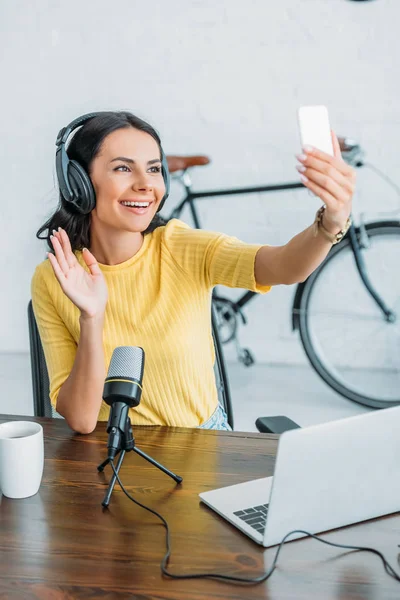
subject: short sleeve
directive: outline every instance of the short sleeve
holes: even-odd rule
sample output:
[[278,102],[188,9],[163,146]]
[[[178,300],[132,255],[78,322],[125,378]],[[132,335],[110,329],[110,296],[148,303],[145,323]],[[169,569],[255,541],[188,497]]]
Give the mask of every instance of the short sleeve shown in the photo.
[[181,221],[174,219],[165,226],[164,242],[173,259],[188,276],[211,288],[217,285],[222,285],[233,288],[243,288],[254,292],[265,293],[270,290],[271,286],[259,286],[255,279],[255,260],[257,252],[263,246],[259,244],[247,244],[234,237],[216,232],[212,232],[199,229],[193,229]]
[[47,285],[40,265],[36,269],[32,279],[31,286],[32,304],[45,356],[50,382],[50,397],[52,405],[55,409],[59,391],[62,385],[68,377],[72,369],[76,355],[77,347],[76,343],[57,311],[55,307]]

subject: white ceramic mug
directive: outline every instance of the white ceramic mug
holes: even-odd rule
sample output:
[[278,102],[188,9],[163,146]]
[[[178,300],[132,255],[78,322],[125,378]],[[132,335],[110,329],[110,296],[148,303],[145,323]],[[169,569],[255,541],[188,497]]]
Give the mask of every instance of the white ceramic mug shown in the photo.
[[0,424],[0,490],[4,496],[11,498],[26,498],[32,496],[38,492],[43,474],[44,459],[43,429],[40,424],[28,421],[16,421]]

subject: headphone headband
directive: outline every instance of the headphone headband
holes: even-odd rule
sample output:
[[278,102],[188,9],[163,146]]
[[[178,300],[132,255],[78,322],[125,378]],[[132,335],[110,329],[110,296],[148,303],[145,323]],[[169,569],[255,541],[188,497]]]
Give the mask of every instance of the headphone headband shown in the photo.
[[[88,113],[77,118],[59,131],[56,141],[56,172],[60,191],[65,201],[73,205],[78,212],[82,214],[88,214],[94,209],[96,202],[95,192],[89,176],[85,169],[76,161],[69,158],[66,149],[66,143],[71,133],[76,129],[95,117],[107,114],[110,114],[105,111]],[[162,166],[162,173],[165,185],[165,194],[159,205],[158,212],[162,209],[165,202],[169,195],[170,187],[170,178],[167,161],[162,148],[160,146]]]
[[90,120],[95,117],[99,116],[107,113],[103,112],[91,112],[76,118],[68,125],[60,130],[57,137],[56,142],[56,146],[60,146],[61,144],[65,144],[70,134],[77,128],[83,125],[86,121]]

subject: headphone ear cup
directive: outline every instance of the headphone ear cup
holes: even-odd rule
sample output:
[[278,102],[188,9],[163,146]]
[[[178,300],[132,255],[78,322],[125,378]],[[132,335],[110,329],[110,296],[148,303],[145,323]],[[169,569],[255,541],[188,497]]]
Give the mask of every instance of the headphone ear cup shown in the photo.
[[83,214],[88,214],[95,208],[95,192],[91,180],[83,167],[78,162],[71,160],[68,165],[68,180],[73,193],[74,198],[72,202],[79,212]]
[[161,201],[158,210],[157,208],[157,212],[161,211],[164,205],[164,204],[168,197],[170,192],[170,176],[167,159],[163,151],[162,152],[162,173],[165,185],[165,194]]

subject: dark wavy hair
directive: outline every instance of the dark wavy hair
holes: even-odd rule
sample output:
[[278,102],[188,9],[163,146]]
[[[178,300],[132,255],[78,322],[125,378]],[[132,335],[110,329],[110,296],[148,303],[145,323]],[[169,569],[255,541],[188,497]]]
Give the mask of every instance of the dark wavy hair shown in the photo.
[[[140,131],[147,133],[154,138],[160,149],[161,157],[161,140],[155,129],[148,123],[129,112],[122,111],[103,112],[85,123],[73,136],[67,148],[67,153],[70,159],[77,161],[89,174],[92,162],[98,154],[105,138],[111,133],[119,129],[132,127]],[[56,210],[52,215],[40,228],[35,235],[39,239],[45,239],[49,248],[53,253],[53,247],[50,240],[51,232],[59,227],[63,228],[68,235],[73,251],[81,250],[85,247],[90,249],[90,234],[91,214],[84,215],[80,213],[69,203],[65,199],[60,190],[59,195],[59,202]],[[150,233],[167,222],[161,216],[156,213],[144,234]]]

